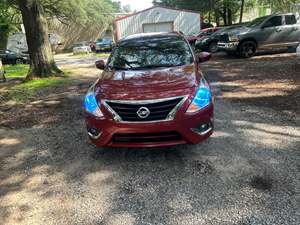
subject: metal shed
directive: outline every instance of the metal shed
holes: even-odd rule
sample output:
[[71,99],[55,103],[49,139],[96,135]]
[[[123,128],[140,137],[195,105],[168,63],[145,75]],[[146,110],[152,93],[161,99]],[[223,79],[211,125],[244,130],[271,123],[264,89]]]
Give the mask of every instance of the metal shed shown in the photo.
[[201,28],[201,20],[200,13],[187,10],[183,10],[172,8],[157,6],[155,6],[144,10],[130,15],[115,19],[114,22],[114,34],[116,41],[117,41],[129,35],[140,33],[153,32],[165,32],[180,31],[187,35],[195,34],[199,32]]

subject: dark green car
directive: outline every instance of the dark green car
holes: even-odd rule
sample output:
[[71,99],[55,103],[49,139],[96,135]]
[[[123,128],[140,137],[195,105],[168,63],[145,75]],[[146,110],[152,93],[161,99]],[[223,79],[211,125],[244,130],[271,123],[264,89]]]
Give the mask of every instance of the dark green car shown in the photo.
[[242,25],[236,25],[232,26],[220,28],[219,29],[219,30],[210,35],[206,35],[202,37],[195,42],[195,47],[196,51],[205,51],[209,52],[214,53],[218,51],[218,43],[222,37],[223,33],[226,32],[231,31],[229,30],[234,29],[241,26]]
[[257,50],[262,49],[270,49],[286,47],[289,48],[293,48],[298,46],[300,38],[300,25],[296,18],[294,14],[284,14],[280,15],[272,15],[258,18],[249,23],[245,26],[243,26],[223,32],[218,43],[218,49],[225,52],[230,53],[235,53],[242,57],[251,57],[255,54]]

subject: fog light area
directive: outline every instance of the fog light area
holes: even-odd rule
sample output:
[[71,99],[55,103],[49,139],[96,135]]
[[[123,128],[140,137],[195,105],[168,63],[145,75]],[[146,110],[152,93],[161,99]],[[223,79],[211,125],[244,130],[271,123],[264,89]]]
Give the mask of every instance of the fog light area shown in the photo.
[[91,138],[95,139],[99,138],[101,134],[101,130],[95,129],[97,128],[87,127],[88,134]]
[[192,128],[192,131],[197,133],[201,135],[205,135],[206,134],[212,130],[212,124],[210,123],[203,123],[205,124],[200,124],[196,127]]

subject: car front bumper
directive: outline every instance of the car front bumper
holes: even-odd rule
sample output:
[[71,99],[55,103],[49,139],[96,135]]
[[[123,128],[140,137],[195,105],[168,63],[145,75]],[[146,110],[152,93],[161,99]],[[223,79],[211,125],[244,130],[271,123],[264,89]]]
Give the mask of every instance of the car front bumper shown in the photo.
[[240,42],[218,42],[218,49],[222,51],[236,51],[238,47],[239,43]]
[[[196,144],[201,142],[208,138],[213,132],[213,103],[207,107],[196,113],[191,115],[185,115],[179,119],[175,119],[171,121],[154,122],[140,123],[136,122],[136,123],[117,122],[112,119],[98,119],[86,113],[86,118],[85,116],[86,124],[88,129],[92,128],[98,130],[98,135],[90,136],[90,140],[97,146],[120,147],[156,147],[171,146],[181,144]],[[207,129],[196,132],[195,128],[204,124],[208,124]]]

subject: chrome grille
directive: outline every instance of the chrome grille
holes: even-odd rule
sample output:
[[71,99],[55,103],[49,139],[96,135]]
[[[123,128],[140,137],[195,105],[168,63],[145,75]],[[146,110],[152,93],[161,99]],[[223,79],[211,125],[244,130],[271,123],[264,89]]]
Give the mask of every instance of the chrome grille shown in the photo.
[[[133,122],[144,122],[157,121],[170,120],[174,119],[176,112],[186,99],[185,95],[180,97],[176,97],[164,99],[151,100],[137,101],[116,101],[104,100],[104,104],[113,115],[116,121]],[[148,116],[142,118],[138,113],[141,108],[145,108],[149,110]]]

